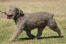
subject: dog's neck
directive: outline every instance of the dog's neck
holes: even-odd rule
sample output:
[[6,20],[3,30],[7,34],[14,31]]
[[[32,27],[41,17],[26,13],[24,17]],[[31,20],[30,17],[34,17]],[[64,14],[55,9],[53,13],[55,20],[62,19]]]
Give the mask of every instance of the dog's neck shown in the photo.
[[24,14],[17,16],[16,14],[14,18],[15,23],[17,23],[18,19],[19,19],[23,16],[25,15]]

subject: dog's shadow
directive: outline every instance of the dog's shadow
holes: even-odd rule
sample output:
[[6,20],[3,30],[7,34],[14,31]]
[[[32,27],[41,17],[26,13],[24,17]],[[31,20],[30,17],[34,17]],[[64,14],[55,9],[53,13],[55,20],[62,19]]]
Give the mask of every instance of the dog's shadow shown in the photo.
[[[37,39],[44,39],[55,38],[63,38],[63,36],[59,37],[60,36],[50,36],[46,37],[41,37]],[[33,38],[21,38],[18,40],[31,40]]]

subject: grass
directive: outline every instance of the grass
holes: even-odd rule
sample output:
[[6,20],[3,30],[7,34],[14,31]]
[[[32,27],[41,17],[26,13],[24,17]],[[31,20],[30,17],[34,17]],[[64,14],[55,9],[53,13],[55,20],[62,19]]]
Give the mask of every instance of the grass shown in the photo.
[[[46,12],[53,13],[55,14],[54,18],[55,18],[58,25],[62,32],[62,36],[63,34],[64,38],[48,38],[38,39],[38,41],[35,37],[35,39],[27,40],[19,40],[19,38],[28,38],[25,32],[22,33],[15,42],[8,42],[9,39],[16,30],[16,26],[13,20],[10,20],[6,19],[6,16],[4,14],[0,13],[0,44],[66,44],[66,29],[65,31],[66,27],[66,14],[65,16],[66,12],[66,4],[65,0],[49,0],[51,1],[47,0],[27,0],[29,1],[25,0],[21,0],[23,1],[13,1],[7,2],[9,1],[4,2],[0,2],[0,10],[5,11],[8,7],[13,6],[15,6],[20,8],[25,12],[30,13],[42,11]],[[49,29],[51,28],[46,27],[44,31],[43,32],[42,37],[56,36],[57,36],[57,33],[51,30]],[[37,30],[33,30],[32,33],[32,34],[36,35],[37,34]]]

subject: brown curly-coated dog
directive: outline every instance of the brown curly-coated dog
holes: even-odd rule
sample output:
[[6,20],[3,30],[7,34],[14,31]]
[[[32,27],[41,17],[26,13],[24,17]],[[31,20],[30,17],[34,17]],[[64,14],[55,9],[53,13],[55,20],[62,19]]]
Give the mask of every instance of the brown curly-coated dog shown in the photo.
[[54,15],[50,13],[46,12],[42,12],[30,13],[22,13],[24,12],[20,9],[15,7],[11,7],[4,12],[5,14],[6,16],[7,14],[7,18],[10,19],[12,18],[15,22],[17,26],[17,30],[16,31],[10,39],[10,41],[13,41],[14,40],[25,30],[27,34],[30,38],[34,38],[35,36],[31,34],[31,30],[35,29],[33,28],[38,28],[37,36],[35,37],[39,38],[40,38],[40,37],[42,34],[42,32],[46,26],[48,26],[54,31],[58,33],[59,37],[61,36],[61,32],[56,23],[55,19],[53,17]]

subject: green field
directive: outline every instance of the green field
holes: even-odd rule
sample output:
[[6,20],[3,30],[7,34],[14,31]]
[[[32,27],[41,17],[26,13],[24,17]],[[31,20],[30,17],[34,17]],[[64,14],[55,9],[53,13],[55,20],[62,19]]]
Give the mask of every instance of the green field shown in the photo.
[[[19,1],[15,0],[17,1],[10,1],[2,2],[4,1],[1,2],[0,0],[0,10],[3,11],[4,11],[8,8],[12,6],[15,6],[22,9],[24,12],[25,13],[30,13],[44,11],[45,12],[54,13],[55,16],[54,17],[58,25],[61,30],[62,34],[64,37],[65,38],[53,38],[53,36],[58,36],[56,32],[53,31],[48,27],[47,26],[43,32],[42,36],[40,36],[44,38],[42,39],[35,39],[37,38],[33,39],[26,39],[29,38],[28,37],[24,31],[19,37],[18,37],[16,41],[12,42],[7,41],[9,40],[9,39],[13,34],[16,30],[16,26],[13,20],[11,18],[10,20],[6,18],[6,16],[4,14],[0,13],[0,44],[66,44],[66,29],[65,31],[66,27],[66,0],[49,0],[51,1],[47,0],[23,0]],[[37,30],[33,30],[32,33],[32,34],[36,35],[37,34]],[[22,40],[19,38],[27,38],[25,39],[22,39]]]

